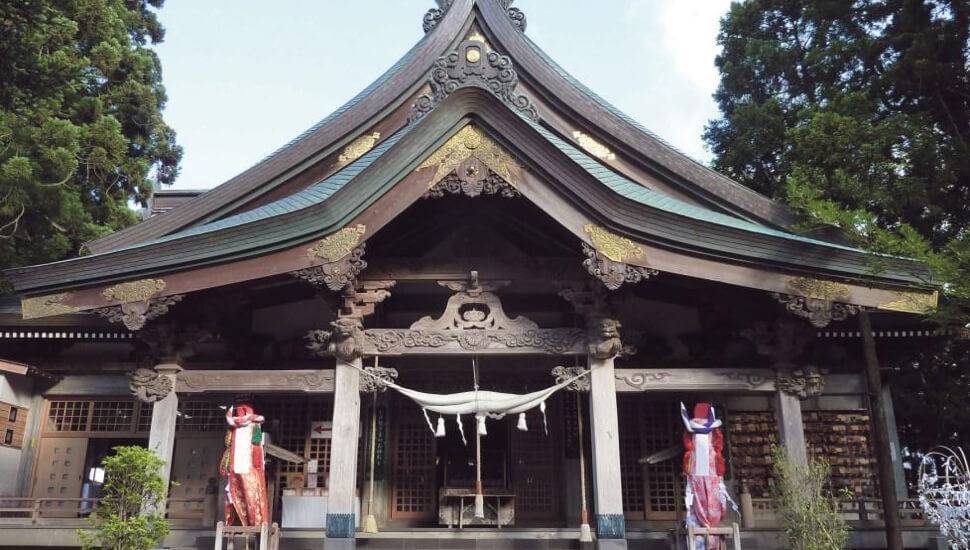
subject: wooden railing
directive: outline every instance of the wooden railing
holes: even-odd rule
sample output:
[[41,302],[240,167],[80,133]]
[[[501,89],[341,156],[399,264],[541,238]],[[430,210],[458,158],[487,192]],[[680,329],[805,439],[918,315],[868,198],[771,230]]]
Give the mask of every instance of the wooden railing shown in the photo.
[[[839,509],[844,519],[852,525],[864,525],[868,523],[883,523],[883,514],[882,501],[874,498],[859,498],[861,499],[844,500],[839,502]],[[779,523],[775,500],[768,498],[751,498],[751,516],[743,519],[744,527],[776,527]],[[899,501],[899,512],[903,526],[914,527],[923,527],[928,525],[923,515],[922,509],[917,499],[903,499]]]
[[[97,508],[99,498],[62,498],[0,497],[0,525],[29,525],[40,524],[82,526],[87,524],[86,518]],[[174,505],[195,504],[193,508],[179,510],[180,518],[168,518],[172,526],[196,526],[213,527],[216,522],[216,495],[208,495],[200,498],[171,498],[167,500],[167,517]]]

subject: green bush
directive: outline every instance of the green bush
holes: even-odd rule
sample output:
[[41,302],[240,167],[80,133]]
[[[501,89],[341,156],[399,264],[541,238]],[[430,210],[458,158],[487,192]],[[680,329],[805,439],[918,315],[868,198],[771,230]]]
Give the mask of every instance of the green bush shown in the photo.
[[827,487],[830,475],[830,466],[823,460],[812,460],[808,466],[791,463],[782,447],[774,447],[772,451],[775,482],[773,493],[789,543],[789,547],[794,550],[842,550],[848,539],[848,528],[839,511],[837,501]]
[[91,531],[78,530],[78,535],[85,550],[96,548],[107,550],[147,550],[157,547],[169,532],[169,526],[163,512],[159,510],[167,494],[167,486],[158,471],[166,463],[153,452],[141,446],[120,446],[113,449],[115,454],[104,459],[102,465],[104,469],[104,484],[102,488],[102,496],[95,511],[89,519]]

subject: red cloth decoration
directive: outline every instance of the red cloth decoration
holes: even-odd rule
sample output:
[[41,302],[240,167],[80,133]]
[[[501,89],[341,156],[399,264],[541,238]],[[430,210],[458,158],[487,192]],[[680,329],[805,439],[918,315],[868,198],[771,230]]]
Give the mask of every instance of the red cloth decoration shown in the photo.
[[269,524],[268,501],[265,474],[265,463],[261,428],[264,418],[256,414],[249,404],[241,404],[227,410],[226,419],[229,429],[226,436],[226,450],[220,465],[220,473],[226,482],[225,525],[257,526]]

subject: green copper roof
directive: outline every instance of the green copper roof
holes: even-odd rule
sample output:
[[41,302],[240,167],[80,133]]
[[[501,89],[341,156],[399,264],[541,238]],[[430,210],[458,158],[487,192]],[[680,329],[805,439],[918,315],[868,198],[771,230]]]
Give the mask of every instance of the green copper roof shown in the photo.
[[863,253],[860,249],[811,238],[775,229],[739,218],[724,214],[659,193],[621,176],[587,154],[540,125],[523,117],[523,119],[540,133],[552,144],[574,161],[592,176],[615,192],[631,200],[660,210],[706,222],[771,236],[824,246]]

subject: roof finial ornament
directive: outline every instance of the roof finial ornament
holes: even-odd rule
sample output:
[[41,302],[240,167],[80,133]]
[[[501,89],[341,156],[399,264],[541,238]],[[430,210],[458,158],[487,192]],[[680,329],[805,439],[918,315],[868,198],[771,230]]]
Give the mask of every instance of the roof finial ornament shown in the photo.
[[[454,2],[454,0],[436,0],[438,7],[430,9],[423,17],[423,29],[426,34],[430,32],[438,25]],[[525,32],[527,23],[525,14],[519,9],[511,6],[514,0],[496,0],[506,12],[512,23],[520,32]]]

